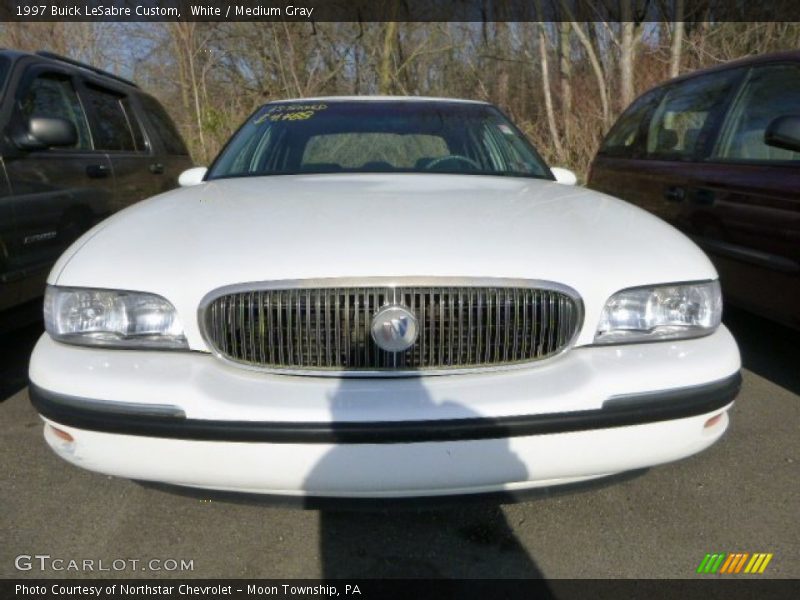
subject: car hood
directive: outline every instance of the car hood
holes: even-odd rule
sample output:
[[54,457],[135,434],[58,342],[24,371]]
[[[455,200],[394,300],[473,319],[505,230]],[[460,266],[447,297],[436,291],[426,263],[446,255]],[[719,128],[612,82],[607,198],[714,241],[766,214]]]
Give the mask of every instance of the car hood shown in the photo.
[[[537,179],[435,174],[334,174],[221,179],[163,194],[119,212],[83,236],[61,258],[50,274],[50,284],[149,291],[167,297],[179,310],[192,348],[203,348],[195,317],[199,301],[213,289],[231,284],[271,280],[338,277],[417,276],[509,277],[554,281],[574,288],[584,300],[587,324],[596,323],[606,299],[619,289],[654,283],[713,279],[717,275],[707,257],[688,239],[661,220],[625,202],[596,192]],[[578,341],[590,341],[595,325],[587,326]]]

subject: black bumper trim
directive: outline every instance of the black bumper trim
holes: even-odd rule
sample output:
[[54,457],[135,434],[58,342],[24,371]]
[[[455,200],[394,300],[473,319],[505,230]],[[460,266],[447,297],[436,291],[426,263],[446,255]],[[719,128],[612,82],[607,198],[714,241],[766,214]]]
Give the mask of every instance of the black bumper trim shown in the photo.
[[57,394],[31,384],[29,390],[31,401],[40,414],[56,423],[99,432],[177,439],[215,441],[279,443],[330,443],[365,444],[433,442],[503,438],[579,431],[635,425],[676,419],[705,414],[727,406],[737,396],[741,383],[741,375],[737,373],[728,378],[707,384],[664,391],[611,397],[601,409],[509,417],[395,422],[342,422],[333,424],[316,422],[260,422],[190,419],[173,416],[138,415],[106,408],[98,409],[101,405],[112,406],[111,402],[101,402]]

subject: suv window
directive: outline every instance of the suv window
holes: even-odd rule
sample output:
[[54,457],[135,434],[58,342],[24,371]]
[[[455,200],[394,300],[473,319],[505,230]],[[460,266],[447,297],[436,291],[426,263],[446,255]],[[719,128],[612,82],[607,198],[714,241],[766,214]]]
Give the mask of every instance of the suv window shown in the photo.
[[25,122],[34,117],[53,118],[60,118],[72,122],[78,134],[78,141],[73,148],[78,149],[91,149],[91,141],[87,121],[76,92],[69,77],[52,74],[45,74],[35,78],[24,93],[20,101],[20,109],[22,117]]
[[136,151],[136,146],[131,126],[122,104],[123,96],[109,92],[93,86],[87,86],[87,98],[95,116],[95,147],[98,149],[116,151]]
[[149,96],[141,95],[139,97],[143,108],[147,116],[155,129],[161,137],[167,154],[176,155],[187,156],[189,153],[180,135],[171,119],[163,108],[156,100]]
[[792,161],[800,161],[800,152],[768,146],[764,142],[764,134],[767,127],[772,120],[785,115],[800,114],[800,65],[778,65],[770,67],[757,68],[753,70],[739,97],[728,121],[728,125],[714,155],[718,158],[742,160]]
[[120,101],[126,117],[128,125],[132,133],[134,140],[136,151],[146,151],[148,148],[142,129],[133,109],[129,97],[124,97]]
[[659,158],[689,159],[695,157],[705,146],[709,136],[714,130],[719,122],[722,112],[739,76],[739,71],[726,71],[693,78],[680,83],[669,89],[655,113],[649,128],[647,143],[648,156]]
[[9,71],[10,61],[6,56],[0,56],[0,90],[2,90],[5,84],[6,79]]
[[657,89],[643,95],[630,106],[617,121],[605,139],[599,152],[606,155],[627,158],[632,158],[642,145],[646,123],[663,93],[663,89]]

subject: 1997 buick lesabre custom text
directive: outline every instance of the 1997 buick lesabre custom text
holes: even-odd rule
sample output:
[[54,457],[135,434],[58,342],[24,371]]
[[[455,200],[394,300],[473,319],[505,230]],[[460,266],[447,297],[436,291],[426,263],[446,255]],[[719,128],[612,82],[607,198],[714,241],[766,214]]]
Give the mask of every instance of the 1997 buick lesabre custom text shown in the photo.
[[405,497],[516,490],[578,481],[680,459],[709,447],[723,434],[739,383],[740,356],[731,334],[720,324],[721,302],[715,269],[695,245],[662,221],[615,198],[567,185],[571,173],[547,167],[517,129],[493,106],[477,102],[426,99],[324,98],[266,104],[243,125],[208,171],[193,169],[181,176],[184,188],[144,201],[102,222],[68,249],[51,272],[45,304],[47,334],[37,344],[30,367],[32,401],[46,421],[45,437],[57,454],[77,466],[119,476],[196,487],[270,494],[334,497]]

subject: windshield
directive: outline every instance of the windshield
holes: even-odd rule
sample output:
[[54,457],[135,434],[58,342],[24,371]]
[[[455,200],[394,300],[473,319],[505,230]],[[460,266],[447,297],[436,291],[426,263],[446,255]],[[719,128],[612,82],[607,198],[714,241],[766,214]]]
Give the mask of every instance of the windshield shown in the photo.
[[211,168],[208,178],[317,173],[447,173],[552,178],[548,168],[522,134],[495,108],[490,105],[439,101],[331,101],[285,102],[268,104],[254,114],[226,146]]

